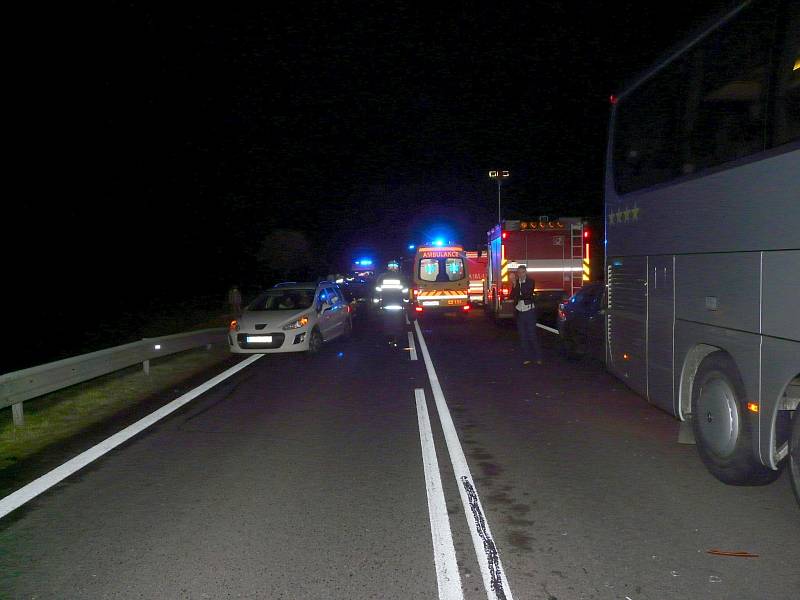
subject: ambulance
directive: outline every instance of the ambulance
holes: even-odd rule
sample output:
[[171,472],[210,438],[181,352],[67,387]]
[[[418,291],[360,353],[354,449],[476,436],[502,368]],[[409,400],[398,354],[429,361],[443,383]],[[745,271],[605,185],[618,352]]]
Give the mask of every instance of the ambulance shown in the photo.
[[412,316],[419,316],[426,313],[451,313],[466,314],[471,308],[469,300],[469,277],[467,257],[463,247],[454,245],[432,245],[417,248],[413,264]]

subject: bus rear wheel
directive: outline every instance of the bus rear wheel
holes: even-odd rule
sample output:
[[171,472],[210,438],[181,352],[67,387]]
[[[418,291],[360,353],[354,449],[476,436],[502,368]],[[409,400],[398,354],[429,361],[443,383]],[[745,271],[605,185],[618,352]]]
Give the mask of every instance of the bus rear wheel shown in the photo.
[[797,502],[800,504],[800,405],[793,412],[792,426],[790,442],[789,473],[791,482]]
[[744,386],[735,364],[725,352],[714,352],[704,359],[695,377],[692,392],[692,421],[698,452],[707,469],[719,480],[729,485],[763,485],[774,481],[780,473],[763,466],[753,453],[754,422],[746,412]]

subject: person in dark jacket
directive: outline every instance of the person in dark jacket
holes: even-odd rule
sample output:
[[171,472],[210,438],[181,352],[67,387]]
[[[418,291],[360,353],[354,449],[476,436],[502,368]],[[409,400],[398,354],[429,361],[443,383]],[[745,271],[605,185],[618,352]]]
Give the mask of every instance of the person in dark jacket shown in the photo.
[[527,270],[525,265],[520,265],[517,269],[517,278],[512,291],[511,297],[514,303],[517,326],[523,355],[523,365],[528,365],[534,362],[538,365],[542,364],[540,347],[538,340],[536,311],[534,301],[535,280],[527,277]]

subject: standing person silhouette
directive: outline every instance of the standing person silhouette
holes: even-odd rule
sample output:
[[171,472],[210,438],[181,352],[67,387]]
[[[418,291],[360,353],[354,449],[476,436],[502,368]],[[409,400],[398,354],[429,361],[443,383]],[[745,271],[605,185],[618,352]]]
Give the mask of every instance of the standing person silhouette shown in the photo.
[[238,285],[233,285],[231,289],[229,290],[227,298],[229,309],[234,318],[238,318],[242,313],[242,307],[241,309],[242,299],[241,294],[238,288]]
[[536,311],[534,301],[535,280],[527,277],[527,270],[525,265],[520,265],[517,269],[517,279],[512,290],[512,299],[515,305],[515,314],[523,357],[523,365],[528,365],[534,362],[538,365],[542,365],[540,345],[538,340]]

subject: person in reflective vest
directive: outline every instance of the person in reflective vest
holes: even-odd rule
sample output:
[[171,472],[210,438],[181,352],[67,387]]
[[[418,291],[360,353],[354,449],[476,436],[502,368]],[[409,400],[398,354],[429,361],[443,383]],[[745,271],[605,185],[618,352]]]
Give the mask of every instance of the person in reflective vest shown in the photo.
[[534,301],[535,281],[527,276],[527,270],[525,265],[520,265],[517,269],[517,277],[510,297],[514,302],[517,327],[523,356],[523,365],[533,364],[542,365],[540,345],[538,339],[536,310]]

